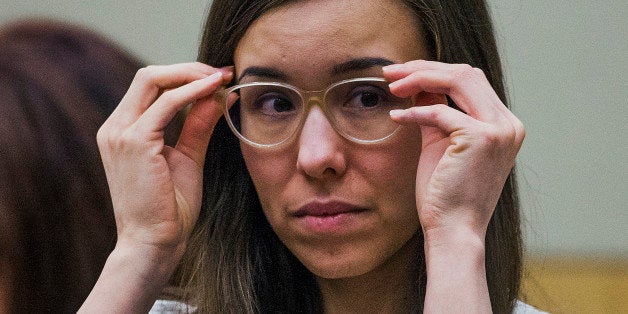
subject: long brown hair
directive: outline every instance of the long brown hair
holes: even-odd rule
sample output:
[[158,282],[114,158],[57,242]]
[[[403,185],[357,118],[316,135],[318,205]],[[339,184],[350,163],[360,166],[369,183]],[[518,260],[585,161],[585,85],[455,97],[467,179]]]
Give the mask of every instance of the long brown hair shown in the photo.
[[141,63],[118,47],[94,33],[72,26],[50,21],[33,21],[5,26],[0,34],[0,279],[4,303],[0,312],[21,313],[75,313],[85,299],[96,281],[109,254],[115,245],[116,231],[109,193],[95,139],[97,130],[121,99]]
[[[263,213],[243,159],[237,139],[222,118],[214,130],[207,154],[204,178],[204,200],[201,214],[182,265],[181,280],[186,288],[188,301],[196,304],[201,312],[322,312],[322,302],[319,289],[313,275],[290,253],[273,232]],[[425,40],[436,60],[448,63],[465,63],[483,69],[493,87],[505,104],[506,99],[499,57],[494,38],[491,19],[484,1],[459,0],[455,1],[427,0],[404,1],[416,14],[423,25],[416,25],[427,31]],[[521,268],[521,242],[518,199],[513,169],[505,185],[493,216],[489,224],[486,237],[486,270],[492,308],[495,313],[511,313],[518,294]],[[223,1],[216,0],[212,3],[199,52],[199,61],[218,67],[232,65],[235,47],[247,29],[259,16],[271,9],[293,1],[287,0],[259,0]],[[420,251],[418,262],[424,272],[416,275],[420,281],[418,294],[424,297],[426,284],[424,252]]]

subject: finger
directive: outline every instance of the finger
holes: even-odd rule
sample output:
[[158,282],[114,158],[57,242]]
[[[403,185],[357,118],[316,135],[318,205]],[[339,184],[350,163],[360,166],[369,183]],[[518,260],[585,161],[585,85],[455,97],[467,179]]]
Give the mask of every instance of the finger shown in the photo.
[[205,152],[214,128],[222,113],[220,105],[213,95],[209,97],[198,101],[194,104],[186,117],[180,136],[175,148],[194,161],[200,166],[204,165]]
[[391,69],[388,69],[392,75],[399,75],[404,77],[416,71],[429,70],[436,70],[451,71],[453,76],[465,76],[464,73],[471,71],[474,75],[486,89],[492,101],[487,101],[486,104],[491,104],[494,109],[501,114],[496,116],[499,120],[498,122],[504,127],[511,127],[515,130],[517,142],[522,142],[525,135],[525,131],[522,123],[503,103],[490,84],[483,71],[477,68],[470,68],[470,66],[463,64],[449,64],[435,61],[419,60],[407,62],[403,64],[395,65],[391,65]]
[[386,66],[382,68],[384,76],[390,81],[395,81],[403,78],[417,71],[437,68],[436,63],[440,62],[436,62],[424,60],[414,60],[401,64],[394,64]]
[[126,121],[129,124],[134,122],[155,100],[164,89],[168,89],[175,88],[200,79],[204,78],[217,72],[223,72],[225,81],[229,81],[233,75],[231,66],[219,69],[197,62],[195,63],[189,63],[161,66],[149,66],[138,71],[129,89],[114,112],[117,119]]
[[454,71],[460,69],[469,68],[470,66],[466,64],[453,64],[436,61],[424,60],[415,60],[400,64],[394,64],[383,67],[382,69],[385,77],[391,80],[397,80],[405,77],[417,71],[432,70]]
[[[468,65],[454,64],[456,65],[427,61],[398,65],[398,70],[389,72],[399,75],[407,75],[390,84],[390,89],[392,93],[400,97],[408,97],[422,91],[448,94],[462,110],[475,118],[488,122],[495,122],[505,118],[507,110],[480,69],[474,68]],[[410,70],[414,71],[407,74]]]
[[[383,68],[385,77],[391,81],[402,79],[418,71],[439,71],[449,72],[450,76],[465,77],[464,73],[472,72],[480,82],[485,91],[488,91],[488,95],[480,105],[485,104],[488,109],[492,108],[496,113],[493,115],[485,115],[487,121],[497,122],[503,129],[510,128],[514,130],[515,136],[515,141],[520,144],[523,140],[525,136],[525,129],[520,121],[501,101],[490,85],[482,70],[476,68],[472,68],[467,65],[461,64],[448,64],[434,61],[418,60],[403,63],[387,66]],[[481,119],[481,112],[477,112],[471,109],[472,106],[465,106],[459,97],[454,100],[460,107],[471,115]],[[473,95],[473,90],[468,94]]]
[[482,121],[491,122],[495,122],[504,118],[503,105],[488,82],[481,79],[473,68],[470,70],[462,72],[437,70],[427,70],[414,72],[407,76],[390,84],[390,89],[391,93],[403,98],[411,96],[422,91],[449,95],[456,104],[465,112],[473,117]]
[[517,145],[521,146],[524,140],[526,132],[523,124],[513,113],[508,110],[511,126],[514,131],[514,141]]
[[396,122],[403,125],[417,125],[435,127],[441,130],[447,135],[466,128],[470,128],[479,122],[471,117],[455,109],[443,104],[436,104],[438,105],[421,106],[417,106],[406,109],[391,110],[390,113],[391,119]]
[[225,100],[216,94],[213,94],[209,97],[198,101],[191,109],[186,117],[179,139],[175,148],[196,162],[201,167],[204,163],[206,151],[215,126],[218,121],[224,112],[224,107],[230,107],[237,98],[235,95],[230,95],[227,99],[225,105]]
[[194,101],[208,96],[216,90],[223,83],[222,76],[222,72],[217,72],[207,77],[199,80],[197,80],[177,88],[163,93],[145,112],[136,122],[136,127],[143,132],[154,132],[163,130],[179,111],[189,104]]

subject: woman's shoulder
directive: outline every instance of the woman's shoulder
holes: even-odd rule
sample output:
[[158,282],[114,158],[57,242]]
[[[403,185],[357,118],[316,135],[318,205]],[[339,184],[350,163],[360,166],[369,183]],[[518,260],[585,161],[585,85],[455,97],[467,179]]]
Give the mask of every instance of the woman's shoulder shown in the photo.
[[518,300],[517,299],[515,306],[513,310],[513,314],[537,314],[548,313],[543,311],[542,311],[532,306]]

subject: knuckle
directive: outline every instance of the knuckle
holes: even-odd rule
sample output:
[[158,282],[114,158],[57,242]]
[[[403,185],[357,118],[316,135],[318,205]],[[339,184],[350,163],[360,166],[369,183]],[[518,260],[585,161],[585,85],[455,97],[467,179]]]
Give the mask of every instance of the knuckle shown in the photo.
[[437,109],[439,108],[430,108],[432,109],[427,112],[427,118],[434,121],[439,121],[442,116],[441,112]]
[[434,120],[436,121],[440,120],[443,116],[445,112],[446,109],[447,111],[447,106],[442,104],[439,104],[431,106],[432,110],[430,110],[429,114],[429,118]]
[[134,81],[145,82],[151,81],[152,77],[154,76],[153,74],[155,70],[155,66],[154,65],[150,65],[139,69],[136,73],[135,78],[134,76]]
[[458,64],[460,65],[456,65],[453,71],[451,80],[453,85],[459,84],[462,82],[468,81],[476,75],[474,68],[467,64]]
[[135,132],[130,129],[120,130],[115,130],[111,128],[105,127],[101,127],[97,133],[97,142],[100,149],[110,151],[115,151],[123,149],[127,149],[134,146],[138,144],[138,137]]
[[105,125],[102,125],[98,130],[96,134],[96,138],[97,144],[101,149],[106,148],[106,144],[108,143],[109,136],[108,131]]
[[408,65],[414,68],[421,68],[425,66],[426,65],[426,61],[424,60],[413,60],[406,63],[406,65]]
[[113,151],[114,150],[121,145],[118,137],[113,135],[111,136],[107,136],[105,139],[105,143],[104,141],[103,146]]
[[169,90],[162,93],[162,95],[158,97],[162,100],[160,101],[162,101],[166,103],[166,104],[175,102],[177,97],[176,98],[176,94],[173,90]]
[[485,73],[481,68],[473,67],[473,70],[476,76],[484,78],[486,78],[486,74]]
[[487,148],[491,148],[506,151],[513,149],[518,149],[522,144],[525,133],[524,129],[514,125],[506,127],[501,127],[493,126],[485,128],[481,131],[479,136],[481,145]]
[[124,149],[127,149],[131,147],[136,147],[139,143],[139,136],[137,136],[136,132],[132,131],[132,129],[127,129],[119,134],[118,136],[113,139],[113,144],[117,147]]
[[525,127],[524,127],[522,123],[521,125],[520,132],[521,136],[520,134],[521,139],[519,140],[523,141],[525,137],[527,132]]
[[526,135],[526,130],[524,125],[519,119],[515,119],[514,124],[514,128],[517,135],[517,137],[515,140],[518,145],[521,145]]
[[482,130],[479,135],[482,145],[486,147],[490,147],[501,146],[504,141],[504,135],[501,131],[500,133],[496,128],[491,127],[487,127]]
[[502,138],[501,142],[504,143],[509,144],[516,143],[517,139],[517,133],[515,129],[513,128],[509,128],[509,129],[503,132]]
[[524,124],[519,120],[520,119],[514,118],[512,122],[513,123],[513,127],[518,131],[525,132],[525,128]]

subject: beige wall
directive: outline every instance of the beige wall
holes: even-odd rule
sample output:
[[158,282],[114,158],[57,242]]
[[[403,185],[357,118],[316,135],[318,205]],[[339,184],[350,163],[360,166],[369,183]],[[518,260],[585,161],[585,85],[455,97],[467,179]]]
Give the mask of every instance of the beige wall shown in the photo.
[[[519,158],[520,183],[526,220],[526,242],[530,251],[539,254],[604,254],[628,258],[628,172],[628,149],[626,121],[628,50],[627,34],[628,2],[624,0],[592,1],[537,1],[492,0],[491,4],[502,51],[513,110],[527,126],[528,135]],[[0,24],[22,16],[45,15],[81,23],[100,31],[151,63],[170,63],[194,60],[202,23],[208,4],[202,0],[180,1],[118,1],[104,0],[14,1],[0,0]]]
[[532,251],[550,253],[599,253],[628,257],[628,154],[626,100],[628,96],[628,84],[626,78],[628,71],[628,2],[623,0],[615,1],[491,1],[503,50],[511,98],[515,112],[527,126],[527,138],[518,160],[521,174],[520,182],[527,219],[527,243]]

